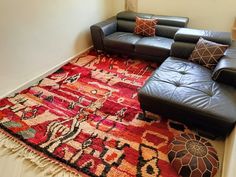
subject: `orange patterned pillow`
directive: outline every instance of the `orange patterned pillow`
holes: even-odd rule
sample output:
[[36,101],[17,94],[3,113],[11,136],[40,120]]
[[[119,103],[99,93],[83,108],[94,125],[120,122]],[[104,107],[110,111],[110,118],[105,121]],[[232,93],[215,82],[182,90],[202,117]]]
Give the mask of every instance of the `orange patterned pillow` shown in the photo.
[[156,27],[157,23],[157,19],[145,19],[138,17],[136,17],[136,24],[134,33],[138,35],[146,36],[148,37],[155,36]]

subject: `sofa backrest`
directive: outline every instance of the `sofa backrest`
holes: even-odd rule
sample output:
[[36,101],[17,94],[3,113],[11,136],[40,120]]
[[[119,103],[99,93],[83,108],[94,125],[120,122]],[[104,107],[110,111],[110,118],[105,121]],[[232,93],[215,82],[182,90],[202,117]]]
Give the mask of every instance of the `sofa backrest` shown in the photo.
[[117,14],[117,29],[118,31],[127,32],[134,32],[136,18],[137,16],[141,18],[152,19],[158,19],[158,23],[156,29],[156,35],[159,36],[171,38],[173,38],[175,34],[179,29],[187,26],[188,22],[189,19],[186,17],[178,17],[172,16],[156,15],[143,13],[139,13],[133,12],[125,11]]
[[186,28],[182,28],[175,34],[174,39],[175,42],[172,44],[171,51],[170,55],[175,57],[187,59],[191,54],[195,47],[195,46],[199,39],[201,37],[207,40],[222,44],[228,45],[230,46],[232,42],[231,35],[231,33],[227,32],[217,32],[205,30],[192,29]]

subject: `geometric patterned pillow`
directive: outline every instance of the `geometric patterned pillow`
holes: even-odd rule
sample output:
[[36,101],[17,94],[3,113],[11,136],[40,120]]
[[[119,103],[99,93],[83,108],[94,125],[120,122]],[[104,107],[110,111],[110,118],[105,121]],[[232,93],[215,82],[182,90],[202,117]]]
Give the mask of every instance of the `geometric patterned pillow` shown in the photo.
[[157,23],[157,19],[145,19],[138,17],[136,17],[136,23],[134,33],[138,35],[146,36],[147,37],[151,37],[155,36],[156,27]]
[[207,68],[213,70],[222,56],[224,55],[224,53],[228,47],[228,45],[225,45],[217,43],[200,38],[196,45],[194,50],[189,58],[190,61],[194,62],[206,67]]

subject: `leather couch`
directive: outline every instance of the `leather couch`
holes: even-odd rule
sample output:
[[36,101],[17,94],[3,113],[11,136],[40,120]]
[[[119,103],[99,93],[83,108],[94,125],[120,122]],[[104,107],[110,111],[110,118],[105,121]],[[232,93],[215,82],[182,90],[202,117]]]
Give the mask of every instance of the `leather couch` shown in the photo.
[[[140,57],[153,60],[160,62],[163,62],[170,54],[171,45],[173,44],[174,40],[175,33],[181,28],[186,27],[188,23],[188,17],[179,17],[147,14],[143,13],[138,13],[125,11],[117,14],[117,16],[91,26],[91,33],[93,44],[95,49],[105,51],[118,53],[131,56]],[[145,37],[138,35],[134,35],[135,22],[136,16],[149,19],[158,19],[158,24],[156,28],[156,37]]]
[[[131,56],[149,59],[159,62],[163,62],[140,90],[138,94],[139,101],[144,113],[147,111],[165,116],[184,123],[196,129],[200,134],[208,137],[225,136],[232,130],[236,122],[236,42],[231,42],[231,34],[226,32],[216,32],[184,28],[188,22],[188,18],[184,17],[159,16],[148,14],[129,12],[120,12],[117,16],[100,23],[90,26],[94,49],[124,54]],[[215,42],[229,45],[229,48],[219,62],[214,71],[209,70],[197,64],[191,62],[187,60],[200,37]],[[156,28],[156,37],[144,37],[133,34],[136,16],[147,18],[157,18],[159,22]]]
[[[231,34],[222,32],[214,32],[202,30],[189,29],[181,29],[175,34],[173,46],[172,44],[170,55],[153,74],[143,87],[140,90],[138,96],[141,106],[143,110],[163,115],[168,117],[185,123],[195,128],[200,134],[208,137],[225,136],[233,129],[236,121],[236,42],[231,43]],[[229,48],[219,62],[214,71],[208,69],[195,63],[193,63],[187,60],[200,37],[216,42],[229,45]]]

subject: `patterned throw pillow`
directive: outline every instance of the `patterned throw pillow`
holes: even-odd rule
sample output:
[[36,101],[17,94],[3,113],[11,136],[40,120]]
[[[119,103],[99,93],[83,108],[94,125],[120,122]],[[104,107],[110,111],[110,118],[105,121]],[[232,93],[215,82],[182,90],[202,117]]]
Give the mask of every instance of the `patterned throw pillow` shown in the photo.
[[214,69],[220,59],[224,54],[224,53],[228,47],[228,45],[225,45],[217,43],[200,38],[196,45],[194,50],[189,58],[189,60],[199,64],[209,69]]
[[136,24],[134,33],[138,35],[140,35],[150,37],[155,36],[156,27],[157,23],[157,19],[145,19],[138,17],[136,17]]

